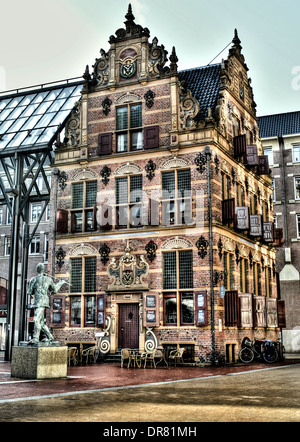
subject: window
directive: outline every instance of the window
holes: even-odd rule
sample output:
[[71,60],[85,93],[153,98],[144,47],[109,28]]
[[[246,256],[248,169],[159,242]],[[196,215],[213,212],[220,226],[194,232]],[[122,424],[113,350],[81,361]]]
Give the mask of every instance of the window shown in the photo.
[[116,110],[116,119],[117,141],[117,152],[124,152],[140,150],[143,148],[143,142],[142,119],[142,103],[133,104],[126,106],[118,107]]
[[261,273],[260,264],[256,262],[254,262],[253,265],[253,289],[254,293],[256,296],[260,296],[261,294]]
[[237,183],[236,184],[236,205],[240,207],[245,206],[245,193],[244,188],[241,184]]
[[271,269],[270,267],[265,267],[265,279],[266,295],[267,297],[271,297],[272,293],[271,278],[272,278]]
[[71,296],[71,319],[70,326],[81,326],[82,314],[82,306],[84,306],[84,327],[91,327],[96,325],[96,280],[96,257],[86,257],[80,258],[72,258],[70,261],[70,281],[71,285],[70,289],[71,293],[82,294],[79,296]]
[[179,170],[167,172],[163,172],[162,177],[162,224],[167,225],[174,225],[192,224],[192,209],[191,186],[191,178],[190,169],[185,170]]
[[294,178],[295,186],[295,198],[296,200],[300,200],[300,177],[296,177]]
[[3,219],[3,208],[0,208],[0,225],[2,225]]
[[250,209],[250,215],[256,215],[257,213],[257,195],[252,193],[251,192],[249,197]]
[[5,256],[10,256],[11,244],[11,238],[9,237],[5,237]]
[[[6,206],[6,224],[9,225],[11,224],[12,219],[12,215],[9,210],[8,206]],[[13,212],[13,199],[10,198],[10,202],[12,210]]]
[[230,199],[231,181],[230,177],[226,174],[222,172],[221,174],[222,184],[222,200],[225,200]]
[[269,166],[272,166],[274,164],[273,161],[273,151],[272,147],[268,147],[270,148],[264,148],[264,155],[268,157]]
[[294,146],[293,147],[293,162],[300,162],[300,145],[296,145]]
[[276,202],[276,192],[275,183],[275,179],[272,179],[273,196],[273,202]]
[[240,263],[240,289],[241,293],[247,293],[248,291],[248,262],[245,258],[241,258]]
[[38,235],[33,237],[31,242],[30,245],[30,249],[29,254],[31,255],[35,255],[40,253],[40,236]]
[[44,262],[48,262],[49,243],[49,234],[45,234],[44,237]]
[[233,276],[233,256],[231,253],[225,252],[224,253],[223,257],[224,261],[224,286],[227,291],[233,290],[234,279]]
[[[300,238],[300,214],[297,214],[296,217],[297,233],[297,238]],[[275,216],[274,218],[274,224],[275,222]],[[276,226],[277,228],[277,223]]]
[[164,316],[164,325],[194,325],[194,304],[193,281],[193,252],[189,250],[190,251],[183,251],[165,252],[163,255],[163,288],[165,292],[163,296]]
[[35,204],[32,204],[31,207],[31,223],[37,223],[38,220],[40,215],[41,215],[41,204],[39,203]]
[[120,178],[116,178],[116,227],[121,228],[130,228],[140,227],[143,225],[142,214],[142,175],[133,176]]
[[71,223],[71,229],[72,233],[93,231],[97,229],[96,215],[97,193],[97,181],[89,181],[85,182],[76,183],[72,184],[72,200]]

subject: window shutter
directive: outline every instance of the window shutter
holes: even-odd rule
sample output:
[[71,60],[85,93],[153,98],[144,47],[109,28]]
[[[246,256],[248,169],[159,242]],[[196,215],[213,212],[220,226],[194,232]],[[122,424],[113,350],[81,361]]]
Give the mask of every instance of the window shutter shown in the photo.
[[105,134],[100,134],[98,137],[98,155],[107,155],[112,153],[112,133],[107,133]]
[[268,156],[264,155],[262,156],[258,156],[258,168],[257,173],[260,175],[269,174],[270,171],[269,166]]
[[57,211],[56,230],[57,233],[68,233],[68,212],[69,211],[60,209],[58,210]]
[[263,223],[263,238],[265,242],[272,243],[274,242],[274,223],[272,222],[267,222]]
[[111,206],[106,204],[102,204],[100,207],[100,228],[103,229],[112,229],[112,225],[113,221],[112,219],[113,215],[113,211]]
[[263,296],[255,296],[254,299],[255,308],[254,317],[254,326],[257,327],[266,327],[266,298]]
[[222,220],[223,224],[235,223],[235,199],[233,198],[230,199],[224,200],[222,202]]
[[246,153],[247,151],[246,157],[247,165],[250,166],[257,166],[259,162],[258,161],[257,145],[247,145],[246,148]]
[[195,305],[196,319],[195,317],[196,326],[205,326],[208,324],[207,303],[207,291],[205,290],[203,291],[195,292]]
[[60,295],[50,296],[50,327],[55,328],[63,328],[65,325],[65,296]]
[[225,294],[224,302],[225,308],[225,326],[227,327],[238,326],[240,323],[240,304],[238,294],[238,292],[234,290],[235,291],[227,291]]
[[97,229],[97,208],[95,205],[93,208],[93,230],[96,231]]
[[262,236],[262,215],[251,215],[250,218],[250,235],[253,236]]
[[235,158],[238,158],[246,156],[247,152],[246,147],[246,136],[245,134],[243,135],[239,135],[234,138],[234,154]]
[[281,328],[286,328],[286,323],[285,306],[285,301],[283,300],[278,300],[277,303],[278,321],[278,327]]
[[278,326],[278,322],[277,303],[277,299],[267,298],[266,299],[266,303],[267,321],[267,327],[276,327]]
[[249,208],[246,206],[242,206],[240,207],[236,207],[235,211],[236,215],[236,223],[237,229],[242,230],[249,230],[250,225],[249,218]]
[[154,199],[149,199],[149,209],[148,213],[149,217],[149,225],[152,226],[158,226],[159,224],[159,213],[160,203],[158,200]]
[[159,146],[159,126],[153,126],[149,127],[145,127],[144,130],[144,149],[149,149],[158,148]]
[[158,326],[160,325],[159,314],[159,300],[158,295],[154,294],[149,294],[149,293],[144,295],[144,313],[143,317],[144,321],[144,327],[151,327]]
[[281,246],[283,243],[283,229],[281,228],[275,228],[274,231],[274,245],[277,246]]
[[105,325],[105,312],[106,308],[105,301],[105,294],[101,294],[97,296],[97,313],[96,326],[99,327],[104,327]]
[[252,328],[253,326],[253,303],[252,294],[246,293],[244,294],[239,294],[240,304],[241,319],[240,326],[243,327],[248,327]]

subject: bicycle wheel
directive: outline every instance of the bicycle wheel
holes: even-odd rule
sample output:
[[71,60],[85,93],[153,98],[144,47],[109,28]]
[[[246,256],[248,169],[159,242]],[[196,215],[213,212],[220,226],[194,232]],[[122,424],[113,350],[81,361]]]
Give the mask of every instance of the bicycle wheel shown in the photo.
[[239,355],[240,360],[245,363],[250,363],[253,361],[254,357],[254,353],[251,348],[245,347],[240,350]]
[[269,363],[273,363],[277,361],[278,357],[278,353],[276,349],[275,348],[271,348],[263,352],[263,358],[265,362]]

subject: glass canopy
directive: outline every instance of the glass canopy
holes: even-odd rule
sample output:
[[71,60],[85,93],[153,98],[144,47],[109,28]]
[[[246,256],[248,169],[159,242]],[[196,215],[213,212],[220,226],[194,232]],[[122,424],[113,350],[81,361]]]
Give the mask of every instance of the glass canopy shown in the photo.
[[82,84],[70,84],[48,87],[43,87],[39,90],[35,91],[29,91],[8,96],[0,94],[0,150],[7,149],[15,149],[49,143],[56,133],[59,127],[66,119],[72,110],[76,102],[80,100],[81,94]]

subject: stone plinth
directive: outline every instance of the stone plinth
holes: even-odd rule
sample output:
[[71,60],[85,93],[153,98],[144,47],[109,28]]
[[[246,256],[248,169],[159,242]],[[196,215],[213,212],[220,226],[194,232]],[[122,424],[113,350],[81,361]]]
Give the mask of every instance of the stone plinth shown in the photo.
[[29,379],[54,379],[67,377],[67,361],[68,347],[29,347],[18,346],[12,348],[11,375],[12,377]]

